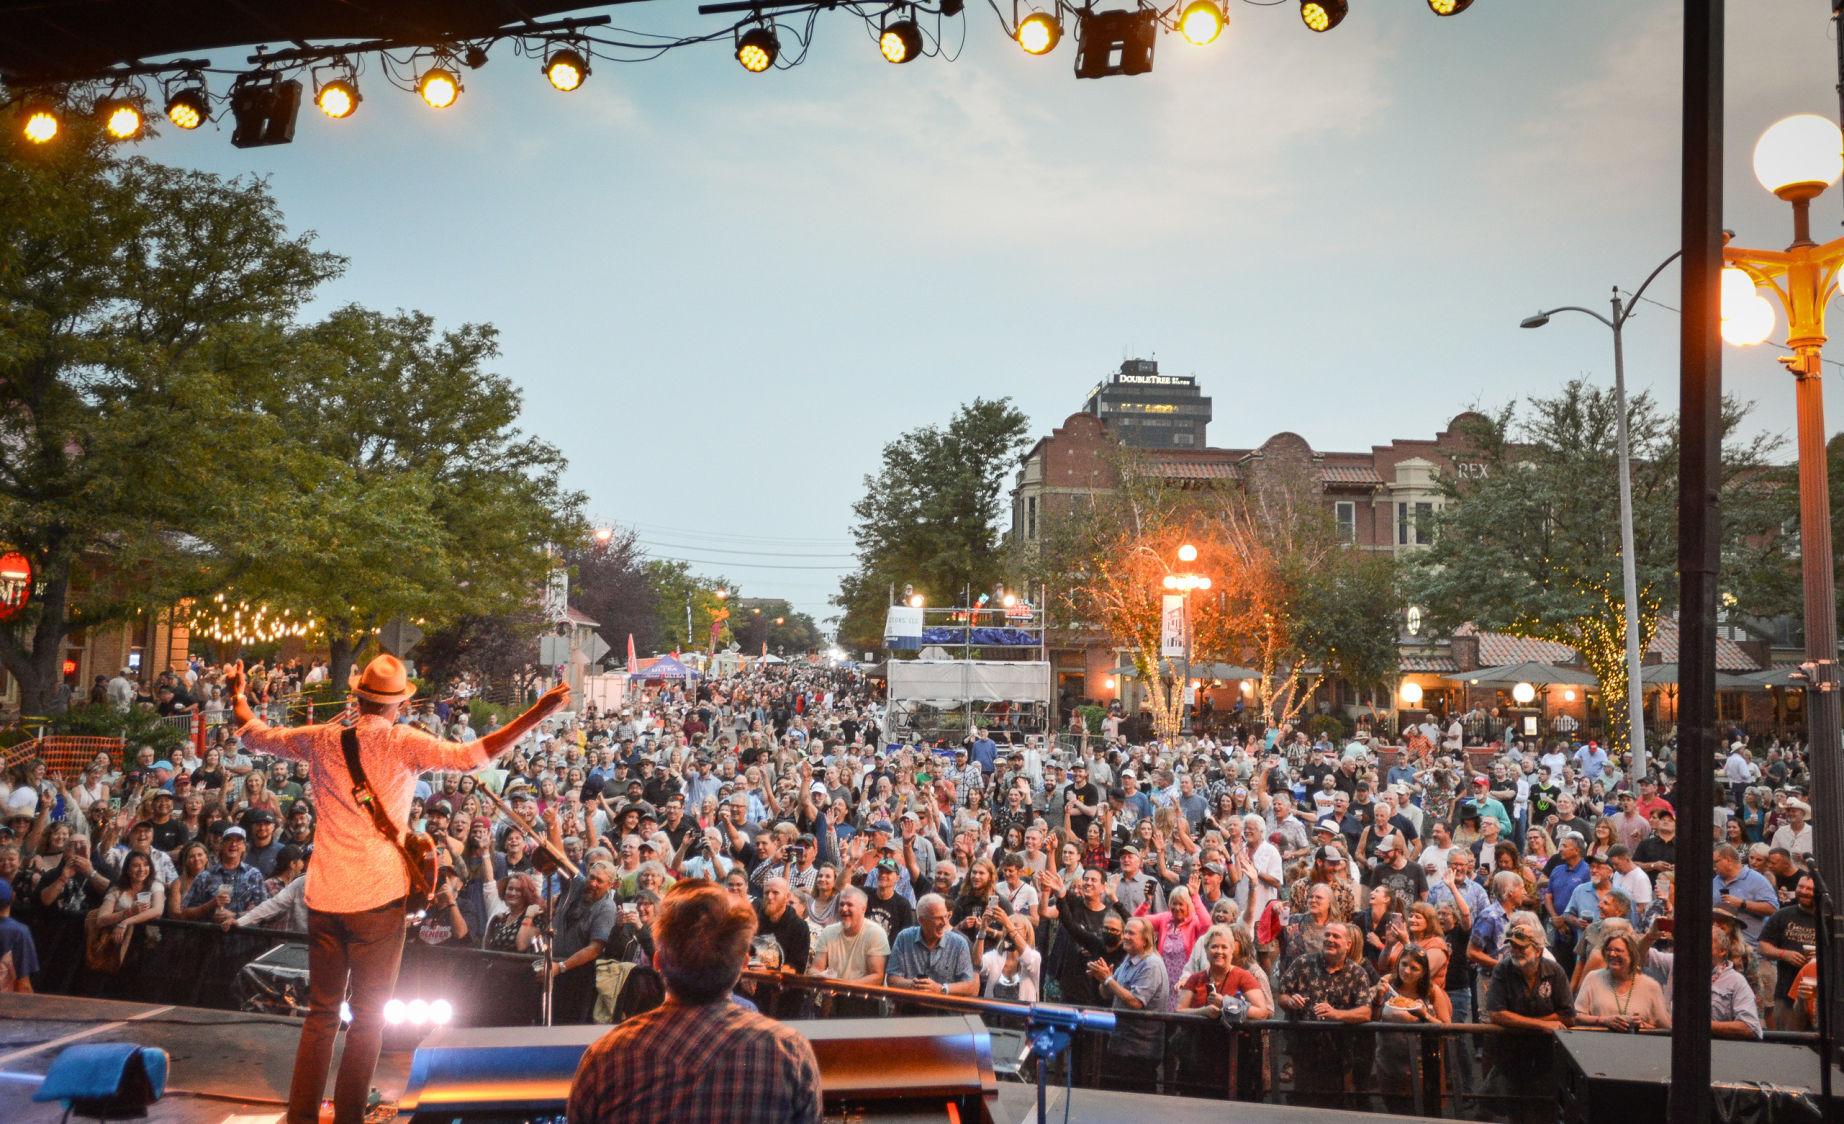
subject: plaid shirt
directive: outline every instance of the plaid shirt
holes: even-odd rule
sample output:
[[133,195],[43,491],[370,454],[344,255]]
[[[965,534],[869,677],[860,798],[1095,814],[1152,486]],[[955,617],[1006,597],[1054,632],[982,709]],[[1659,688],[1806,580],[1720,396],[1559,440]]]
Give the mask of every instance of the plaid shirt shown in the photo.
[[214,863],[194,879],[181,905],[187,908],[196,907],[215,897],[221,886],[231,887],[230,912],[240,914],[262,903],[268,896],[261,871],[248,863],[238,865],[235,871],[227,870],[220,863]]
[[572,1084],[567,1117],[574,1124],[620,1121],[676,1121],[724,1124],[751,1122],[818,1123],[822,1116],[821,1082],[817,1060],[810,1045],[795,1031],[726,1000],[703,1006],[683,1005],[669,999],[665,1005],[626,1020],[589,1047],[579,1065]]

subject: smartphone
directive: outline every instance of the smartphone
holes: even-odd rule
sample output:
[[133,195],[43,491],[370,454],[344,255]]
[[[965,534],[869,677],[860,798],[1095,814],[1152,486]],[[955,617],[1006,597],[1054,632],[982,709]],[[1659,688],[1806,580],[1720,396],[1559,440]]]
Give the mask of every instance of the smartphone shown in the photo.
[[1674,934],[1675,928],[1675,917],[1662,917],[1657,920],[1656,925],[1659,933],[1669,935]]

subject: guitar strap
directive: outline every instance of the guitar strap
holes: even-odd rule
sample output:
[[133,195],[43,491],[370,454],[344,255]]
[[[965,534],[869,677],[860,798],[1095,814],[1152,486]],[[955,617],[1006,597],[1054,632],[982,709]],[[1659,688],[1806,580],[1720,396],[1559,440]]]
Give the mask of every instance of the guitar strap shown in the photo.
[[359,758],[359,743],[356,727],[347,727],[341,731],[341,745],[346,766],[353,783],[352,794],[355,800],[369,815],[376,829],[398,852],[408,875],[411,894],[427,896],[432,889],[420,866],[403,843],[400,832],[382,807],[370,785]]

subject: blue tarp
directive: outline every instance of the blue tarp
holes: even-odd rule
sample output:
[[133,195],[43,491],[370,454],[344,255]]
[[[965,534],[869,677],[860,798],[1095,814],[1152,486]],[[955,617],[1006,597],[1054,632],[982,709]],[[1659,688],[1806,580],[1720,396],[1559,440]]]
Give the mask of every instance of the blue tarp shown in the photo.
[[963,626],[937,626],[924,629],[922,643],[933,645],[954,645],[967,644],[991,646],[1038,647],[1040,642],[1036,633],[1030,630],[995,627],[975,627],[970,630]]

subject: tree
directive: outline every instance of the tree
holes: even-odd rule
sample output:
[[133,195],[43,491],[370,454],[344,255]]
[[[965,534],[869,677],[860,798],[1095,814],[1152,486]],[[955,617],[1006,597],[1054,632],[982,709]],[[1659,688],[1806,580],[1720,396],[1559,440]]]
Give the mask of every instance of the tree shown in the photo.
[[[681,640],[685,650],[705,650],[712,646],[710,629],[714,621],[719,626],[715,646],[721,648],[733,641],[728,621],[729,608],[717,593],[735,588],[724,578],[708,579],[692,575],[686,562],[649,559],[645,564],[645,571],[654,595],[655,617],[660,649],[681,647]],[[690,603],[689,630],[687,612]]]
[[676,632],[662,631],[662,625],[671,619],[662,614],[659,591],[649,576],[646,557],[632,528],[614,527],[605,542],[592,535],[563,553],[573,572],[570,593],[571,604],[599,623],[598,632],[620,661],[625,659],[627,637],[633,635],[637,652],[653,653],[683,641],[683,623]]
[[464,674],[473,674],[487,681],[507,682],[517,680],[537,663],[536,638],[549,626],[535,604],[522,604],[516,611],[487,615],[461,615],[447,626],[426,635],[413,653],[419,676],[427,682],[445,686]]
[[930,425],[911,429],[884,447],[880,471],[864,478],[864,495],[853,505],[858,568],[842,580],[840,592],[832,601],[844,611],[838,634],[848,648],[880,648],[889,588],[912,585],[937,605],[959,603],[969,590],[988,590],[1004,573],[998,533],[1004,484],[1028,438],[1029,419],[1005,398],[994,401],[979,399],[960,407],[945,427]]
[[502,616],[508,605],[535,605],[553,563],[550,545],[580,540],[585,531],[581,496],[558,483],[566,461],[554,447],[517,429],[521,394],[508,380],[484,369],[498,355],[497,332],[490,324],[438,330],[430,317],[416,312],[387,314],[348,305],[287,335],[267,376],[251,371],[262,404],[290,436],[287,463],[293,485],[277,493],[261,526],[271,546],[242,565],[236,590],[252,601],[288,606],[322,621],[336,676],[364,649],[377,629],[395,617],[424,621],[438,629],[466,617]]
[[285,324],[320,283],[339,274],[344,262],[289,234],[264,184],[172,169],[121,155],[83,115],[70,115],[57,145],[31,146],[10,129],[0,140],[0,343],[0,541],[30,556],[39,576],[32,606],[0,629],[0,661],[19,682],[24,713],[48,713],[58,702],[63,641],[73,628],[93,628],[210,592],[267,545],[257,528],[283,467],[278,451],[289,437],[220,362],[228,340]]
[[[1512,407],[1461,422],[1476,472],[1443,476],[1444,506],[1436,521],[1435,544],[1416,560],[1406,585],[1435,628],[1449,630],[1464,624],[1568,645],[1598,679],[1602,706],[1610,717],[1626,714],[1625,605],[1621,572],[1615,403],[1612,395],[1576,379],[1553,398],[1532,398],[1522,416]],[[1753,617],[1784,613],[1796,588],[1797,570],[1780,534],[1788,512],[1785,477],[1768,464],[1781,442],[1765,436],[1742,442],[1736,435],[1747,410],[1725,400],[1721,485],[1724,600],[1733,610]],[[1676,600],[1677,429],[1643,393],[1628,400],[1635,552],[1642,648],[1651,641],[1662,606]],[[1624,746],[1630,732],[1610,722],[1610,741]]]
[[734,602],[731,624],[737,644],[745,655],[759,655],[765,650],[777,654],[801,654],[818,650],[822,641],[819,630],[809,615],[795,611],[791,603],[783,599],[769,598],[744,598]]
[[[1338,677],[1362,688],[1392,678],[1396,666],[1394,573],[1389,557],[1352,550],[1340,542],[1315,478],[1291,466],[1249,467],[1237,481],[1179,487],[1166,480],[1129,450],[1121,450],[1115,488],[1045,512],[1038,549],[1019,558],[1026,571],[1052,589],[1051,626],[1099,631],[1129,652],[1161,737],[1176,735],[1182,720],[1182,668],[1159,658],[1164,577],[1180,570],[1211,578],[1211,588],[1190,595],[1193,662],[1223,661],[1250,666],[1256,712],[1275,722],[1293,721],[1323,683]],[[1196,548],[1195,562],[1178,561],[1180,545]]]

